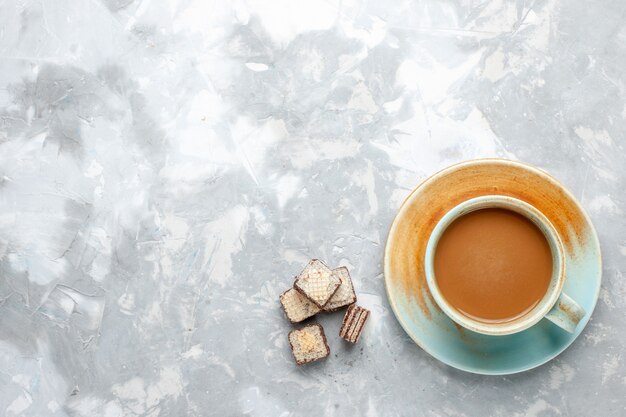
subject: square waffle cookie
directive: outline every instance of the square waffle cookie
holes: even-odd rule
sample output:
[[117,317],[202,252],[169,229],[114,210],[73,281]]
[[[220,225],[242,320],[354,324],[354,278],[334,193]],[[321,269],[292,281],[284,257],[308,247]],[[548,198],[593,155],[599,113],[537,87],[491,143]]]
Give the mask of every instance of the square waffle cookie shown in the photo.
[[323,310],[326,312],[332,312],[356,302],[356,295],[348,269],[345,267],[339,267],[332,270],[333,274],[337,275],[341,280],[340,286],[330,299],[324,306]]
[[341,279],[336,275],[320,260],[312,259],[306,266],[294,282],[294,288],[298,290],[320,308],[323,308],[337,290],[341,283]]
[[291,288],[280,295],[280,301],[284,311],[288,319],[291,323],[298,323],[316,314],[320,311],[320,308],[305,296],[294,288]]
[[306,326],[298,330],[293,330],[289,333],[288,337],[290,345],[295,361],[299,365],[319,360],[325,358],[330,355],[330,350],[322,326],[318,324]]
[[339,335],[341,337],[347,341],[353,343],[357,343],[361,335],[364,326],[369,314],[369,310],[353,304],[347,310],[343,320]]

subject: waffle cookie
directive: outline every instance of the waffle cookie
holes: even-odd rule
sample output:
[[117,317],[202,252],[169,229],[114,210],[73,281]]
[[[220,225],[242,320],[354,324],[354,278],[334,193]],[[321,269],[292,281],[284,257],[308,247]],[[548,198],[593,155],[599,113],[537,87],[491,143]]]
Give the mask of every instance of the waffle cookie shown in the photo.
[[365,323],[369,315],[369,310],[365,309],[354,304],[352,304],[347,310],[341,326],[339,336],[351,343],[357,343],[360,337]]
[[280,301],[283,309],[288,319],[292,323],[298,323],[316,314],[321,310],[305,296],[293,288],[291,288],[280,295]]
[[289,333],[288,337],[290,345],[295,361],[299,365],[319,360],[329,356],[330,351],[322,326],[318,324],[306,326],[298,330],[293,330]]
[[294,282],[294,288],[302,293],[316,305],[321,309],[327,303],[337,290],[341,283],[341,279],[330,270],[324,263],[316,259],[312,259],[306,266]]
[[327,312],[332,312],[356,302],[356,296],[351,278],[348,269],[345,267],[339,267],[332,270],[333,274],[337,276],[341,279],[341,284],[337,290],[326,304],[324,305],[323,310]]

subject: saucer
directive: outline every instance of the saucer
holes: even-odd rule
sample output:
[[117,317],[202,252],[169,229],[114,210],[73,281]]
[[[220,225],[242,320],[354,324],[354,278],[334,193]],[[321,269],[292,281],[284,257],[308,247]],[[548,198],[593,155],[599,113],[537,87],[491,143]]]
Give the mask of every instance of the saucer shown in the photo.
[[[389,302],[396,317],[407,334],[423,349],[437,359],[453,367],[478,374],[501,375],[525,371],[546,363],[564,351],[580,334],[589,320],[599,295],[602,268],[599,242],[591,221],[578,202],[558,181],[539,169],[522,163],[500,159],[480,159],[461,163],[447,168],[428,178],[413,191],[402,205],[390,229],[385,249],[384,262],[385,285]],[[507,336],[492,336],[476,333],[459,326],[444,314],[435,303],[427,286],[424,270],[424,256],[429,236],[437,223],[446,212],[463,201],[479,196],[495,194],[514,197],[532,205],[541,211],[552,223],[563,241],[565,252],[566,278],[563,291],[580,305],[587,312],[573,333],[569,333],[544,319],[527,330]]]

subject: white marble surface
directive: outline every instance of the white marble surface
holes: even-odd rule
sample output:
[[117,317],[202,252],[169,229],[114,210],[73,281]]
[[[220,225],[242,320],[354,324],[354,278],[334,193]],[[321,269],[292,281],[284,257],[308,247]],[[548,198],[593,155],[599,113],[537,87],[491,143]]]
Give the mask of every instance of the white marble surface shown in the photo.
[[[344,416],[626,416],[626,222],[624,125],[626,120],[626,3],[620,0],[596,2],[545,1],[367,1],[43,0],[0,0],[0,414],[7,416]],[[500,156],[529,162],[549,171],[567,185],[587,209],[598,230],[604,257],[604,278],[598,306],[584,334],[561,357],[531,372],[507,377],[484,377],[464,373],[442,365],[415,346],[396,323],[386,299],[382,279],[382,251],[388,228],[401,201],[424,177],[454,162],[482,156]],[[310,256],[351,267],[360,302],[374,311],[360,346],[350,350],[336,338],[341,315],[321,317],[333,354],[327,361],[299,368],[294,365],[287,344],[288,324],[278,306],[278,297]]]

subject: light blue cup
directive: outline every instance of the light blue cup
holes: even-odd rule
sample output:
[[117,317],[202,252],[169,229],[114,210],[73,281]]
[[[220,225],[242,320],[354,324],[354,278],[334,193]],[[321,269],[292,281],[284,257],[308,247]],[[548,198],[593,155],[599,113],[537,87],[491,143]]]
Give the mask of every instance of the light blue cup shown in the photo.
[[[549,320],[568,332],[573,333],[576,327],[585,314],[585,310],[562,291],[567,274],[563,244],[553,225],[541,212],[531,205],[515,198],[497,195],[490,195],[473,198],[456,206],[446,213],[437,224],[430,235],[425,254],[425,273],[428,286],[435,302],[448,317],[461,326],[478,333],[496,336],[503,336],[520,332],[534,325],[544,318]],[[510,210],[526,217],[538,227],[545,237],[551,250],[553,261],[553,268],[551,280],[547,292],[543,298],[534,308],[524,315],[511,321],[499,323],[488,323],[474,320],[460,312],[448,303],[439,290],[434,270],[434,258],[438,242],[446,228],[458,218],[473,211],[487,208],[500,208]]]

